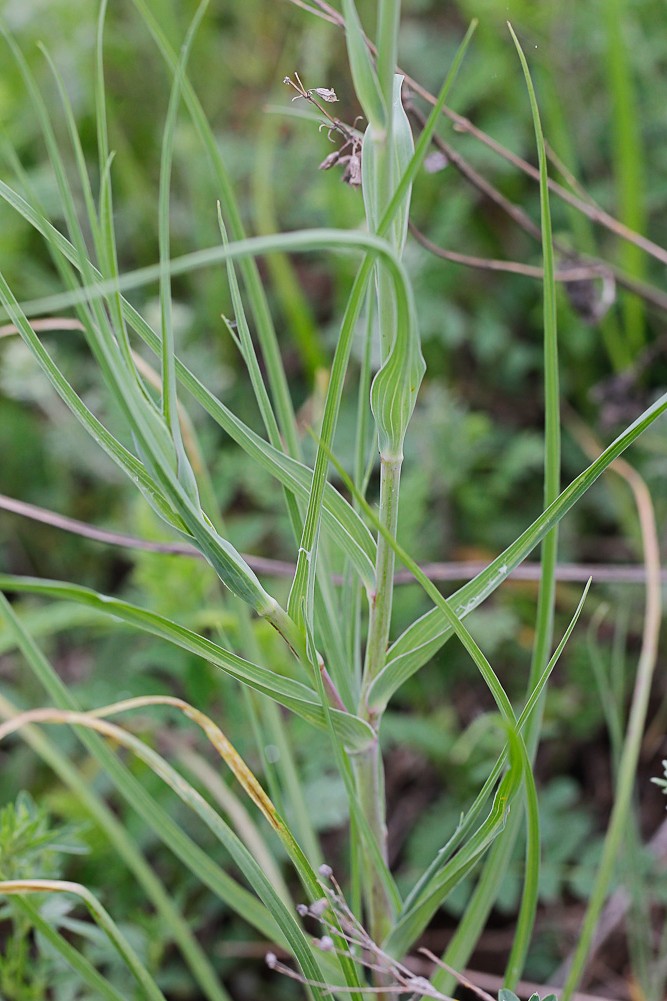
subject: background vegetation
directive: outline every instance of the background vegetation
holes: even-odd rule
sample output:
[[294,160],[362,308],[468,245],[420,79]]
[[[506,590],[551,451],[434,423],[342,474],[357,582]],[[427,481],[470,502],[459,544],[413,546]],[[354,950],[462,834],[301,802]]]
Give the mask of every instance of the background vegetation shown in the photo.
[[[664,261],[620,236],[619,226],[600,225],[598,207],[658,245],[666,243],[665,44],[659,0],[601,0],[588,3],[404,0],[397,61],[409,78],[436,94],[472,17],[480,22],[447,104],[516,156],[535,164],[535,135],[519,60],[505,23],[510,18],[529,61],[552,159],[550,172],[598,218],[551,196],[558,268],[586,259],[606,262],[603,276],[557,292],[565,485],[666,389]],[[410,236],[403,259],[413,285],[427,370],[406,442],[397,538],[419,564],[491,561],[543,511],[543,287],[536,277],[441,260]],[[632,446],[624,479],[610,472],[595,484],[560,525],[559,562],[585,567],[557,583],[555,636],[560,638],[577,607],[588,564],[638,567],[635,584],[599,573],[549,689],[536,768],[544,845],[537,924],[525,970],[526,980],[559,988],[592,888],[611,809],[639,652],[646,633],[642,538],[636,500],[644,485],[653,501],[659,548],[664,549],[667,506],[664,422],[658,421]],[[334,146],[282,81],[297,71],[306,86],[336,89],[335,114],[351,125],[360,112],[340,28],[286,1],[212,2],[194,40],[187,73],[215,133],[247,232],[256,235],[328,226],[353,231],[365,224],[360,191],[317,167]],[[304,720],[287,714],[276,727],[239,685],[196,655],[103,619],[81,605],[19,594],[12,606],[81,707],[163,692],[184,699],[215,719],[300,832],[300,819],[275,766],[290,744],[303,800],[326,860],[343,883],[348,875],[348,799],[326,735],[318,742]],[[492,700],[462,646],[450,643],[400,689],[385,715],[381,736],[386,768],[389,860],[401,893],[412,887],[478,793],[506,739],[491,720]],[[27,742],[13,740],[0,748],[0,876],[73,878],[96,891],[170,1000],[201,997],[172,933],[74,792]],[[73,419],[23,343],[7,331],[0,344],[0,489],[3,494],[111,531],[173,542],[171,533]],[[5,573],[69,581],[134,602],[288,674],[286,647],[265,621],[247,621],[209,566],[197,559],[101,544],[1,510],[0,559]],[[661,773],[667,700],[664,671],[657,673],[644,732],[633,807],[613,885],[616,915],[587,969],[586,988],[604,997],[661,999],[667,977],[664,800],[648,779]],[[172,78],[133,3],[113,0],[106,17],[105,62],[118,263],[121,274],[157,262],[160,155]],[[539,184],[463,125],[444,118],[437,130],[451,155],[418,173],[410,218],[436,247],[475,257],[542,267]],[[260,960],[271,943],[212,894],[164,846],[65,727],[47,736],[103,800],[159,875],[232,998],[297,998],[304,988],[263,968]],[[313,463],[333,350],[358,259],[318,251],[260,259],[307,463]],[[296,551],[282,495],[265,469],[251,462],[200,408],[188,413],[227,537],[239,551],[293,564]],[[97,5],[54,0],[7,0],[1,13],[45,95],[54,94],[53,76],[37,42],[44,42],[69,94],[86,158],[96,163],[94,69]],[[179,356],[235,414],[262,433],[246,370],[221,317],[236,313],[222,265],[177,276],[173,283],[173,321]],[[536,580],[515,578],[465,620],[512,700],[520,703],[526,688],[535,636]],[[0,92],[2,179],[15,186],[18,170],[56,225],[64,223],[57,188],[30,96],[4,42]],[[17,1001],[95,997],[74,985],[68,967],[27,915],[0,903],[0,996]],[[175,132],[170,225],[171,257],[219,244],[216,185],[192,123],[182,114]],[[41,239],[9,205],[0,206],[0,269],[22,302],[62,291],[62,282]],[[140,734],[227,812],[240,808],[188,724],[149,716]],[[481,974],[502,975],[511,948],[524,869],[520,842],[470,966]],[[124,417],[100,384],[97,365],[79,332],[44,333],[49,349],[88,406],[114,430]],[[125,997],[133,996],[126,969],[73,902],[53,896],[41,916],[70,936]],[[5,628],[0,632],[2,704],[28,708],[49,703]],[[219,844],[140,760],[126,758],[133,775],[182,829],[223,866]],[[475,885],[471,877],[459,883],[421,942],[442,953]],[[197,5],[153,0],[146,4],[178,52]],[[333,444],[351,474],[358,417],[356,387],[349,383]],[[394,638],[432,603],[415,583],[396,588],[392,624]],[[150,323],[160,323],[156,284],[130,291],[129,300]],[[290,579],[277,564],[263,580],[284,604]],[[294,881],[283,847],[272,845],[276,880]],[[359,0],[359,15],[372,32],[376,4]],[[59,136],[67,129],[56,99],[48,103]],[[506,213],[503,198],[520,207],[534,228]],[[604,316],[599,297],[609,293],[612,272],[618,280]],[[431,110],[411,89],[417,114]],[[363,364],[362,349],[353,347],[355,372]]]

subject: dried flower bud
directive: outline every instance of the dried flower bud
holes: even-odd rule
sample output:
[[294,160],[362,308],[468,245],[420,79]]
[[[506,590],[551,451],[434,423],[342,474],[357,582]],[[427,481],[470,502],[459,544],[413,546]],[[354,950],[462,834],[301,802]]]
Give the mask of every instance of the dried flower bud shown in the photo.
[[361,157],[354,152],[349,158],[342,178],[343,182],[348,184],[353,187],[359,187],[361,184]]
[[302,917],[308,916],[309,910],[308,905],[300,903],[296,905],[296,910],[298,914]]
[[309,94],[315,94],[327,103],[334,103],[338,101],[337,95],[333,89],[319,88],[313,88],[308,91]]
[[321,170],[328,170],[332,167],[337,164],[340,158],[340,154],[338,150],[336,150],[331,153],[320,163],[319,168]]
[[265,959],[266,964],[269,969],[275,969],[277,962],[278,962],[277,957],[274,953],[270,952],[266,954]]
[[334,944],[333,939],[329,936],[324,935],[320,940],[318,944],[320,949],[326,952],[334,950]]
[[322,898],[314,902],[309,908],[309,912],[313,917],[318,918],[325,912],[329,905],[327,898]]
[[330,879],[333,874],[333,871],[330,865],[323,864],[318,868],[319,875],[326,879]]

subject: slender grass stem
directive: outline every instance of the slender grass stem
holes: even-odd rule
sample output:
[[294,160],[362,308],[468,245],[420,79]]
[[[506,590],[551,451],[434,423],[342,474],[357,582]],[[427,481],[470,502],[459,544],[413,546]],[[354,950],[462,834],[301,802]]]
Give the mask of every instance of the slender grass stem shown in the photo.
[[[366,750],[353,758],[358,797],[364,815],[380,851],[383,861],[387,863],[387,838],[384,778],[384,769],[378,737]],[[375,941],[382,942],[391,929],[395,915],[395,907],[384,884],[376,873],[375,864],[366,849],[363,854],[364,865],[367,875],[364,885],[364,896],[367,912],[367,922],[370,936]]]
[[[395,561],[394,549],[387,543],[384,535],[380,534],[378,541],[376,569],[376,588],[370,603],[370,617],[362,693],[362,705],[372,722],[374,714],[368,710],[366,699],[370,686],[384,666],[387,652],[393,595],[393,581]],[[395,537],[398,518],[400,479],[402,459],[386,459],[382,456],[380,472],[380,502],[379,519],[391,535]]]
[[[370,684],[384,664],[389,633],[393,588],[394,551],[381,534],[378,541],[377,576],[378,586],[371,599],[368,640],[362,686],[362,712],[367,712],[366,698]],[[384,792],[384,769],[378,737],[374,744],[356,759],[356,772],[359,800],[384,860],[387,860],[386,804]],[[370,859],[366,859],[371,865],[365,897],[368,914],[369,931],[374,941],[383,941],[392,926],[393,908],[385,888],[374,870]],[[380,516],[390,532],[395,535],[398,510],[398,488],[400,473],[400,462],[382,464]],[[373,725],[379,727],[379,719],[375,719]]]

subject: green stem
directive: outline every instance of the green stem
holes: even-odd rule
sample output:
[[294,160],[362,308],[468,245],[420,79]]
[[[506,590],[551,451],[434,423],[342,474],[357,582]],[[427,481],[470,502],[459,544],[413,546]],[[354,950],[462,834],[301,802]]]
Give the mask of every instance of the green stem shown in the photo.
[[[385,803],[384,772],[379,737],[363,752],[352,757],[359,801],[372,833],[380,849],[383,860],[387,862],[387,837]],[[378,873],[369,851],[364,847],[362,851],[362,862],[367,874],[363,887],[367,916],[368,933],[374,942],[382,942],[390,932],[395,915],[395,908]]]
[[[362,685],[361,712],[378,731],[380,720],[367,710],[367,696],[370,686],[384,666],[388,644],[393,594],[393,582],[395,559],[394,550],[381,532],[378,539],[375,593],[371,596],[368,639]],[[379,737],[368,750],[356,760],[356,775],[359,800],[379,847],[383,860],[387,860],[386,804],[384,789],[384,772]],[[366,854],[365,863],[369,874],[365,892],[369,931],[373,941],[382,942],[391,929],[394,909],[383,882],[370,857]],[[392,538],[396,535],[400,477],[402,457],[393,459],[381,458],[380,520]]]
[[[376,573],[376,587],[370,603],[370,618],[362,690],[362,709],[370,721],[373,714],[368,712],[366,704],[367,695],[371,685],[384,666],[388,644],[393,594],[393,580],[395,560],[394,550],[381,532],[377,546]],[[398,458],[386,458],[381,455],[379,519],[393,538],[396,534],[402,456]]]

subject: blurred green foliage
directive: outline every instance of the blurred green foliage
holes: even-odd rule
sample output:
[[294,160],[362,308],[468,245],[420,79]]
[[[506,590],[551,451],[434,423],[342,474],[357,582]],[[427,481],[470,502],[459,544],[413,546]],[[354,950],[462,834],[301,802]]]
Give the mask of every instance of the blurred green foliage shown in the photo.
[[[405,0],[400,60],[404,70],[429,89],[437,89],[469,19],[479,17],[479,30],[452,97],[452,106],[515,153],[532,161],[534,141],[525,92],[504,22],[510,18],[524,44],[535,76],[547,140],[596,202],[660,242],[666,230],[665,54],[661,0],[530,1],[526,0]],[[405,257],[415,285],[428,372],[408,438],[399,532],[400,541],[422,562],[495,555],[535,517],[541,507],[541,305],[539,284],[526,277],[463,269],[430,256],[413,241]],[[330,147],[327,134],[298,112],[281,80],[296,68],[308,86],[336,87],[341,118],[355,120],[341,32],[285,2],[213,3],[194,45],[190,76],[216,132],[250,232],[362,224],[362,199],[335,174],[316,171]],[[21,345],[9,339],[0,343],[0,491],[74,517],[149,538],[161,538],[161,528],[67,414]],[[420,869],[454,827],[499,746],[484,725],[485,697],[470,689],[463,653],[451,642],[429,667],[406,685],[383,733],[388,754],[401,747],[428,764],[434,796],[401,844],[399,880]],[[128,1],[109,4],[105,53],[120,263],[129,270],[157,259],[156,208],[160,143],[170,77]],[[211,571],[198,560],[114,551],[1,513],[0,556],[5,569],[119,590],[148,607],[241,645],[233,602],[221,596]],[[605,717],[590,676],[586,640],[573,640],[546,707],[547,756],[542,801],[551,861],[543,873],[542,900],[586,896],[600,822],[582,797],[576,757],[605,732]],[[633,415],[667,384],[661,314],[623,291],[604,322],[589,327],[560,294],[561,371],[565,401],[606,441],[614,430],[613,412]],[[223,720],[232,741],[260,769],[238,691],[211,667],[152,640],[89,624],[73,635],[61,635],[55,620],[45,643],[86,705],[168,688]],[[316,369],[330,359],[337,312],[355,265],[348,259],[314,255],[285,262],[282,273],[263,263],[296,405],[313,406]],[[468,254],[540,264],[539,246],[449,166],[437,174],[422,173],[414,189],[414,222],[437,245]],[[91,160],[94,137],[92,75],[96,5],[58,0],[6,0],[2,12],[47,94],[53,86],[37,42],[43,39],[64,77]],[[192,416],[230,539],[240,550],[293,560],[293,549],[279,490],[196,411]],[[178,346],[194,370],[247,422],[259,428],[238,355],[219,318],[232,308],[221,269],[189,275],[176,283]],[[568,559],[610,562],[639,559],[634,510],[625,497],[600,484],[566,521],[562,551]],[[191,126],[182,123],[177,138],[172,200],[172,254],[217,244],[216,193]],[[511,693],[523,690],[529,662],[532,585],[508,585],[470,624]],[[29,101],[12,60],[4,58],[0,75],[0,164],[10,184],[14,170],[7,143],[17,147],[27,177],[47,207],[55,203],[55,191]],[[0,257],[7,280],[27,299],[59,290],[59,280],[32,232],[0,204]],[[661,283],[660,265],[634,253],[553,198],[556,235],[578,251],[603,256],[642,280]],[[443,121],[439,134],[505,195],[538,221],[538,186],[487,148]],[[331,835],[346,819],[341,791],[324,753],[303,746],[301,723],[291,724],[309,803]],[[79,334],[45,335],[91,409],[109,408]],[[159,857],[165,883],[197,913],[205,935],[224,922],[227,938],[244,937],[243,927],[196,898],[195,881],[170,859]],[[665,432],[656,427],[631,454],[652,490],[661,525],[667,513]],[[627,611],[627,622],[610,624],[597,649],[602,673],[613,670],[615,630],[635,644],[642,596],[626,587],[603,595]],[[147,949],[162,950],[130,877],[118,877],[110,902]],[[149,6],[177,48],[196,6],[193,1],[151,0]],[[16,784],[33,788],[49,783],[46,774],[21,750],[13,774],[0,777],[2,801],[12,799]],[[31,700],[17,657],[0,660],[2,686],[19,705]],[[404,588],[395,606],[397,631],[426,606],[418,589]],[[258,649],[278,669],[284,652],[264,625],[252,625]],[[46,819],[21,799],[13,829],[45,833]],[[80,870],[92,884],[111,859],[100,842]],[[573,436],[565,441],[565,481],[584,465],[584,455]],[[129,810],[117,803],[123,821],[144,849],[155,845]],[[620,152],[630,142],[643,182],[635,193]],[[567,620],[578,600],[578,588],[561,587],[558,609]],[[354,392],[344,402],[340,436],[352,431]],[[54,814],[68,818],[73,803],[52,789]],[[509,872],[505,905],[515,903],[517,872]],[[175,997],[188,997],[166,958]],[[369,26],[376,2],[358,4]],[[154,794],[161,794],[150,774],[136,765]],[[605,3],[617,13],[616,27],[604,13]],[[0,815],[2,839],[11,815]],[[103,947],[91,939],[90,958]],[[40,611],[26,601],[24,615]]]

